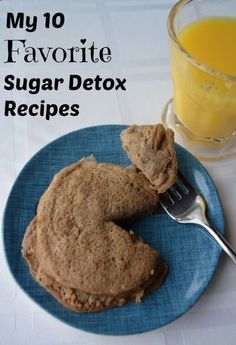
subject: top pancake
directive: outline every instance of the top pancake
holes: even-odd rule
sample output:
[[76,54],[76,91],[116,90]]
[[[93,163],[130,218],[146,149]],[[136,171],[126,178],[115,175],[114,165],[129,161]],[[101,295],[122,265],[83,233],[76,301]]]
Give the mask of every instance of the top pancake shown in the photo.
[[161,193],[165,192],[175,181],[177,176],[177,166],[176,155],[174,149],[174,135],[173,131],[169,129],[165,130],[164,126],[160,124],[156,125],[146,125],[140,126],[134,125],[121,132],[121,138],[123,145],[123,147],[132,163],[143,173],[150,182],[154,189]]
[[150,188],[150,184],[144,176],[133,169],[124,168],[113,164],[102,164],[91,158],[87,158],[60,171],[54,178],[49,187],[40,200],[37,213],[37,253],[44,270],[60,284],[88,293],[94,294],[117,295],[136,289],[150,280],[150,276],[156,268],[158,257],[158,252],[142,242],[137,240],[129,233],[116,224],[126,219],[133,218],[139,215],[152,212],[156,209],[158,200],[158,192]]

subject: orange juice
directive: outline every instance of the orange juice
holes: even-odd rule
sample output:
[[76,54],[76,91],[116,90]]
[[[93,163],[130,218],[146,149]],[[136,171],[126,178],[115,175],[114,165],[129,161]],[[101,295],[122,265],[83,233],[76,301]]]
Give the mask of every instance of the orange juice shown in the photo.
[[192,23],[188,25],[179,33],[178,38],[181,46],[189,55],[187,59],[185,54],[173,44],[171,46],[171,63],[174,85],[174,108],[178,117],[185,126],[192,132],[201,136],[226,138],[232,135],[236,130],[236,18],[226,17],[208,17]]

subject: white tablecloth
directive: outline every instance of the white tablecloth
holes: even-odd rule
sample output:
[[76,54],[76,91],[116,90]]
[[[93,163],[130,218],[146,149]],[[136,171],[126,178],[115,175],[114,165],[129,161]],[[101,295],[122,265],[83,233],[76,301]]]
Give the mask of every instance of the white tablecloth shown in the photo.
[[[92,1],[80,0],[47,1],[43,0],[2,0],[0,4],[0,44],[1,76],[0,91],[1,95],[0,128],[0,215],[1,219],[9,191],[18,173],[31,156],[46,144],[65,133],[88,126],[102,124],[159,123],[162,107],[172,94],[172,87],[169,70],[166,22],[168,13],[174,1],[154,0],[96,0]],[[139,335],[119,337],[110,337],[94,335],[72,328],[55,319],[37,306],[20,290],[8,270],[4,257],[1,242],[0,253],[0,345],[57,345],[94,344],[113,345],[122,343],[127,345],[138,344],[178,345],[215,344],[236,345],[236,268],[223,256],[219,267],[211,284],[199,301],[189,312],[173,323],[157,330]],[[52,62],[32,64],[23,63],[19,54],[16,64],[4,64],[6,57],[6,44],[5,39],[27,39],[27,44],[38,47],[53,46],[69,47],[80,44],[80,39],[84,38],[100,47],[108,45],[112,51],[112,62],[105,64],[100,63],[74,64],[56,64]],[[42,92],[36,95],[31,95],[26,91],[4,91],[4,78],[8,73],[20,77],[61,77],[68,78],[69,73],[80,74],[86,77],[99,75],[127,78],[127,91],[68,91],[65,86],[56,92]],[[211,175],[220,194],[226,217],[226,236],[236,249],[236,214],[235,210],[236,194],[236,158],[223,161],[203,163]],[[80,103],[80,115],[76,117],[62,117],[56,116],[49,121],[36,117],[4,117],[4,104],[6,99],[13,99],[18,103],[39,103],[42,98],[51,103]],[[38,15],[41,19],[44,12],[64,12],[66,20],[65,25],[59,30],[45,30],[39,22],[37,32],[27,32],[23,29],[6,29],[6,12],[19,12],[29,15]]]

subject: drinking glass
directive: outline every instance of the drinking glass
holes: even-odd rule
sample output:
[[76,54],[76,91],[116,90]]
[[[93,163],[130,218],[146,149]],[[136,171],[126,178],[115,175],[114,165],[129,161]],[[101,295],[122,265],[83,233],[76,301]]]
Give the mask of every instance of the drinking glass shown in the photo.
[[[221,159],[232,155],[236,153],[236,76],[223,73],[199,61],[193,56],[182,46],[178,37],[181,32],[187,25],[207,17],[229,17],[236,16],[236,0],[180,0],[172,9],[168,18],[168,28],[171,72],[173,81],[173,99],[167,102],[163,110],[162,116],[162,120],[166,127],[174,129],[176,141],[184,146],[195,155],[202,159]],[[216,32],[217,36],[221,32]]]

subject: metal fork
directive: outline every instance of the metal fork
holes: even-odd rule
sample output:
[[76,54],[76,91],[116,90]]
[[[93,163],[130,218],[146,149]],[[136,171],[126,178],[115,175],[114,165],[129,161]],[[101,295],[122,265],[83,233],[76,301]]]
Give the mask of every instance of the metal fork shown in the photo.
[[201,195],[197,192],[196,192],[192,186],[178,170],[178,178],[176,183],[164,193],[160,195],[160,202],[162,206],[168,215],[173,219],[179,223],[192,223],[200,225],[205,228],[210,235],[218,244],[225,252],[231,259],[234,264],[236,264],[236,253],[231,247],[224,237],[215,229],[210,225],[208,220],[206,216],[206,205],[205,201]]

